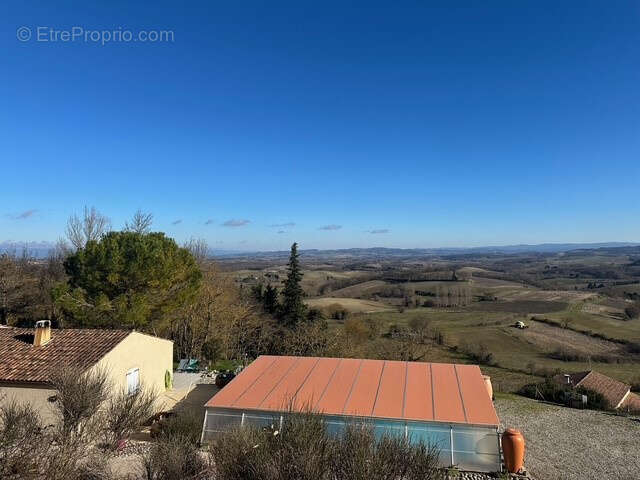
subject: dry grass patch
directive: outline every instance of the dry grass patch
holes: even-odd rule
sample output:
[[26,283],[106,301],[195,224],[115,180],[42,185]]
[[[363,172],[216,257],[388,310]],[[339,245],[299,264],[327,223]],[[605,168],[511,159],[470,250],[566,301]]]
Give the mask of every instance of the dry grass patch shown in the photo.
[[321,309],[334,305],[339,305],[344,309],[352,313],[369,313],[389,311],[393,311],[394,309],[382,303],[373,301],[350,298],[326,297],[321,298],[307,299],[305,302],[309,307]]

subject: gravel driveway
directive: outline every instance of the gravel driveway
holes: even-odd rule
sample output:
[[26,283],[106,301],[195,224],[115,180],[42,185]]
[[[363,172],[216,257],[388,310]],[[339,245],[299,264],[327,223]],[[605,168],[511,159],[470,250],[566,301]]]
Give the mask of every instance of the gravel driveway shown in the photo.
[[578,410],[546,404],[514,395],[498,394],[495,403],[503,427],[514,427],[520,429],[525,437],[526,449],[525,466],[536,480],[572,480],[635,479],[640,478],[640,418],[623,417],[601,412],[586,410]]

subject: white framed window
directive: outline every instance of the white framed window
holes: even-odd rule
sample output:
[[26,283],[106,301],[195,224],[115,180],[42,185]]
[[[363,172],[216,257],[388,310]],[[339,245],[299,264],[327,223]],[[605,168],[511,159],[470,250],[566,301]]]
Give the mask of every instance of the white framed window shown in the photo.
[[139,368],[135,368],[128,371],[126,375],[127,391],[128,394],[131,395],[135,394],[138,390],[140,386],[139,375]]

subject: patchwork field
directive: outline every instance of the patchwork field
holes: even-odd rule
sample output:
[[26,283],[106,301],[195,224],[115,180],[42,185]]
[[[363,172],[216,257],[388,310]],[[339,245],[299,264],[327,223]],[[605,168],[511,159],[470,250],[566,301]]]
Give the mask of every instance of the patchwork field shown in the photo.
[[322,309],[332,306],[337,305],[351,313],[370,313],[387,311],[391,311],[393,309],[385,304],[379,302],[363,300],[351,298],[323,297],[324,298],[307,299],[305,302],[309,307]]
[[603,355],[605,354],[622,355],[626,354],[626,349],[620,344],[598,338],[590,337],[572,330],[551,326],[542,322],[530,321],[529,328],[522,330],[514,329],[514,335],[544,351],[552,351],[558,349],[565,349],[582,353],[585,355]]
[[[525,383],[541,380],[541,376],[556,372],[570,372],[594,369],[629,383],[640,385],[640,319],[628,319],[625,309],[640,299],[640,248],[632,251],[613,249],[609,251],[536,254],[459,256],[397,259],[381,257],[361,259],[347,256],[317,259],[305,265],[303,284],[307,297],[307,305],[325,311],[331,328],[341,329],[346,315],[332,315],[336,309],[346,311],[349,319],[361,319],[365,325],[376,324],[382,342],[389,338],[388,331],[399,328],[408,328],[415,319],[428,323],[429,334],[440,341],[426,346],[424,360],[484,363],[483,369],[490,371],[498,390],[514,391]],[[279,288],[287,274],[284,261],[254,269],[242,269],[232,273],[243,284],[269,283]],[[530,327],[521,331],[512,326],[517,321],[523,321]],[[478,350],[486,359],[478,358]]]
[[512,301],[488,302],[480,302],[469,307],[472,311],[483,312],[503,312],[527,314],[539,314],[562,311],[566,309],[568,304],[563,302],[555,301],[529,300],[510,300]]

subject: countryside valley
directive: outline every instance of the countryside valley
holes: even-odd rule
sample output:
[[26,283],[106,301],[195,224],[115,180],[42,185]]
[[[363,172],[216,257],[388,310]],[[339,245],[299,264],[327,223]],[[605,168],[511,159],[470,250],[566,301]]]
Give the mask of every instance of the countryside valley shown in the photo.
[[[301,258],[304,274],[302,282],[308,307],[319,311],[335,334],[335,339],[344,339],[341,351],[356,357],[384,358],[392,354],[402,360],[481,363],[498,391],[511,392],[554,373],[567,373],[594,369],[640,389],[640,323],[638,306],[640,298],[640,247],[605,247],[554,252],[538,252],[534,251],[515,253],[473,253],[439,254],[397,250],[371,249],[332,252],[302,251]],[[219,257],[217,261],[222,271],[233,277],[240,289],[253,295],[269,287],[280,289],[286,276],[287,255],[262,254]],[[516,328],[521,321],[525,328]]]

